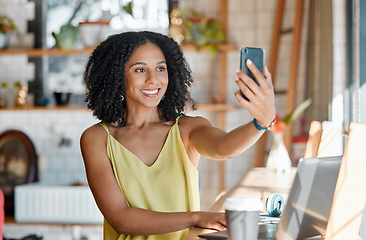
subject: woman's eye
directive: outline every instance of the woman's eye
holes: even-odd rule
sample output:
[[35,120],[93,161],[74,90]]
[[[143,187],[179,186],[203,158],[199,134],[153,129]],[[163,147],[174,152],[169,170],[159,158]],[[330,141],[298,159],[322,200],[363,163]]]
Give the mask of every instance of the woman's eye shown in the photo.
[[164,67],[159,67],[157,70],[161,72],[166,70],[166,68]]
[[145,72],[145,69],[141,68],[138,68],[134,70],[137,72]]

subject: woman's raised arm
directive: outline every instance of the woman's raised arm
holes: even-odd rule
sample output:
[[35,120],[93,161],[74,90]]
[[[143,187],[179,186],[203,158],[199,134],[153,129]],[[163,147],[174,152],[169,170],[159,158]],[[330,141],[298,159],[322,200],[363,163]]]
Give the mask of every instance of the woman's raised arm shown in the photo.
[[[236,156],[242,153],[256,142],[264,132],[264,130],[259,130],[252,121],[236,128],[227,133],[220,129],[214,127],[204,118],[197,117],[190,120],[190,128],[189,139],[194,148],[202,155],[214,159],[221,160]],[[235,80],[241,91],[248,97],[249,101],[245,100],[240,94],[239,91],[235,91],[235,96],[239,103],[251,113],[259,126],[264,127],[270,126],[274,119],[276,114],[274,98],[274,94],[271,76],[266,66],[264,66],[264,75],[248,60],[247,64],[259,83],[259,86],[248,76],[239,70],[236,70],[237,77]]]

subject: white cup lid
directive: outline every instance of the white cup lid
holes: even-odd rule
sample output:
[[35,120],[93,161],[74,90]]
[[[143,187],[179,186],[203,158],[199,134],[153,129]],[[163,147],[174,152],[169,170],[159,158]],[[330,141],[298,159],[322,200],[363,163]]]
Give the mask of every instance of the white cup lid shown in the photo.
[[227,198],[224,203],[224,207],[226,210],[239,211],[260,211],[263,209],[263,205],[259,198],[241,197],[230,197],[232,198]]

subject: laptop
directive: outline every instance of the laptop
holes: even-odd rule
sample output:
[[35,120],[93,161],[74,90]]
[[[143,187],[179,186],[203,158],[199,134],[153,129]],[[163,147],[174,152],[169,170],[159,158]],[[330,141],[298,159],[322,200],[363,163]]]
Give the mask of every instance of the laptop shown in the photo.
[[[324,236],[329,216],[335,188],[342,158],[342,156],[334,156],[336,157],[315,158],[304,158],[300,159],[295,177],[283,212],[278,223],[260,224],[259,229],[258,239],[278,239],[282,240],[303,239],[309,238],[316,239],[320,239]],[[211,240],[228,239],[226,230],[221,232],[217,232],[198,235],[202,238]]]

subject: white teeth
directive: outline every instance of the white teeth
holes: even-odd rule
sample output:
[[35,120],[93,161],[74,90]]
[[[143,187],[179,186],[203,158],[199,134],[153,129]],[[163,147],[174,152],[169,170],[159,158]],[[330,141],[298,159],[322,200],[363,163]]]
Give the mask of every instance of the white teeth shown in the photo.
[[158,89],[154,89],[156,90],[140,90],[145,94],[156,94],[158,91]]

